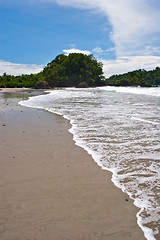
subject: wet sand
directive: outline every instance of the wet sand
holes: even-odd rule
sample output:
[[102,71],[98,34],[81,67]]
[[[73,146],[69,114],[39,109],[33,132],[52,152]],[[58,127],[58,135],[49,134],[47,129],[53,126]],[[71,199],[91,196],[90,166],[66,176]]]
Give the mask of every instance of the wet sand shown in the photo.
[[22,107],[16,103],[24,97],[22,92],[17,99],[16,95],[0,93],[3,99],[1,97],[0,122],[0,240],[138,240],[145,239],[142,231],[137,224],[136,214],[138,210],[133,204],[132,200],[112,183],[110,173],[101,169],[93,160],[89,154],[81,148],[75,145],[71,135],[68,131],[70,125],[68,121],[59,116],[40,110]]

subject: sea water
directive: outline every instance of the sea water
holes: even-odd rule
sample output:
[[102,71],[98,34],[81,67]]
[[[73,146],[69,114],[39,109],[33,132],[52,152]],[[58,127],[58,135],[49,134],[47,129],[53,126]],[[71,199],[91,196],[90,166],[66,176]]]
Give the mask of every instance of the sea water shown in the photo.
[[137,214],[137,223],[142,229],[147,240],[154,240],[159,233],[160,219],[160,141],[160,88],[113,87],[100,87],[96,88],[81,89],[71,88],[49,91],[47,95],[43,95],[29,98],[29,100],[20,102],[21,105],[31,107],[44,109],[51,112],[62,115],[66,118],[70,120],[72,126],[70,131],[76,144],[84,148],[93,158],[101,168],[112,172],[112,180],[114,184],[128,194],[134,200],[134,204],[140,208]]

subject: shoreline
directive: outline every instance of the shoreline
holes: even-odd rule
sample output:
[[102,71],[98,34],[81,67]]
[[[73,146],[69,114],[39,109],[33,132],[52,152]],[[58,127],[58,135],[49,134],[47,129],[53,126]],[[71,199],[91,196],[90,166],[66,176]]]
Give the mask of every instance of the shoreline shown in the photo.
[[111,173],[103,170],[97,165],[89,154],[85,150],[80,147],[75,145],[72,135],[68,131],[71,125],[67,120],[58,115],[41,110],[23,107],[17,104],[22,99],[9,98],[8,94],[8,99],[3,102],[4,106],[0,113],[2,121],[0,125],[0,152],[2,153],[0,157],[1,165],[0,173],[1,177],[0,196],[0,209],[1,213],[0,220],[0,232],[2,240],[15,240],[19,239],[40,240],[67,240],[79,240],[83,239],[94,240],[126,240],[145,239],[144,234],[137,224],[136,214],[138,210],[134,205],[132,200],[112,183],[111,178]]

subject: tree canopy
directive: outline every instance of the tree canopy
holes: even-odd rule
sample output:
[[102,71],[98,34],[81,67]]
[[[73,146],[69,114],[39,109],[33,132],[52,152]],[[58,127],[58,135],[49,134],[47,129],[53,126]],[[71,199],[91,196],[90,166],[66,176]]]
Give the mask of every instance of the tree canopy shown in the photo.
[[47,64],[47,66],[41,72],[37,74],[33,74],[17,76],[7,75],[5,72],[0,78],[0,87],[24,87],[43,88],[66,87],[93,87],[106,85],[121,86],[141,86],[145,87],[158,86],[160,85],[160,67],[157,67],[156,69],[148,71],[139,69],[135,71],[129,72],[124,74],[114,75],[109,78],[105,79],[103,75],[103,64],[97,61],[93,55],[85,55],[81,53],[72,53],[68,55],[61,54],[57,56],[54,60]]
[[68,87],[72,86],[76,87],[82,85],[80,84],[84,83],[84,85],[91,87],[94,86],[100,86],[105,85],[102,68],[103,67],[102,63],[98,63],[95,58],[91,55],[86,55],[79,53],[72,53],[67,56],[63,54],[58,55],[57,57],[44,68],[43,73],[44,79],[48,82],[49,86],[54,87]]
[[13,76],[5,74],[2,76],[0,76],[0,87],[32,87],[40,88],[69,87],[89,87],[100,86],[105,85],[105,79],[103,75],[103,69],[102,71],[103,64],[95,59],[93,55],[86,55],[79,53],[72,53],[67,56],[63,54],[58,55],[54,60],[47,64],[43,71],[37,74],[24,75],[20,76]]
[[144,87],[159,86],[160,84],[160,69],[158,66],[156,69],[148,71],[144,70],[138,70],[130,72],[123,74],[118,75],[114,75],[107,79],[106,78],[106,83],[107,85],[122,86],[140,86]]

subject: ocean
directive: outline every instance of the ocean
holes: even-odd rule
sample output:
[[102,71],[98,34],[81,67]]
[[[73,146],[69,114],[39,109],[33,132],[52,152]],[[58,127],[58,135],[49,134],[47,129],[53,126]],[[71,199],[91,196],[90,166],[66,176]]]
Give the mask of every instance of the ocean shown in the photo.
[[28,100],[19,102],[22,106],[44,109],[50,112],[58,114],[69,120],[72,126],[69,131],[72,133],[75,144],[80,146],[85,149],[88,153],[92,155],[93,159],[103,170],[107,170],[112,172],[112,180],[114,184],[129,195],[134,200],[134,204],[140,209],[137,215],[137,222],[144,233],[147,240],[155,240],[160,232],[159,228],[160,224],[160,88],[123,87],[98,87],[85,89],[75,88],[71,88],[52,90],[45,95],[30,97]]

